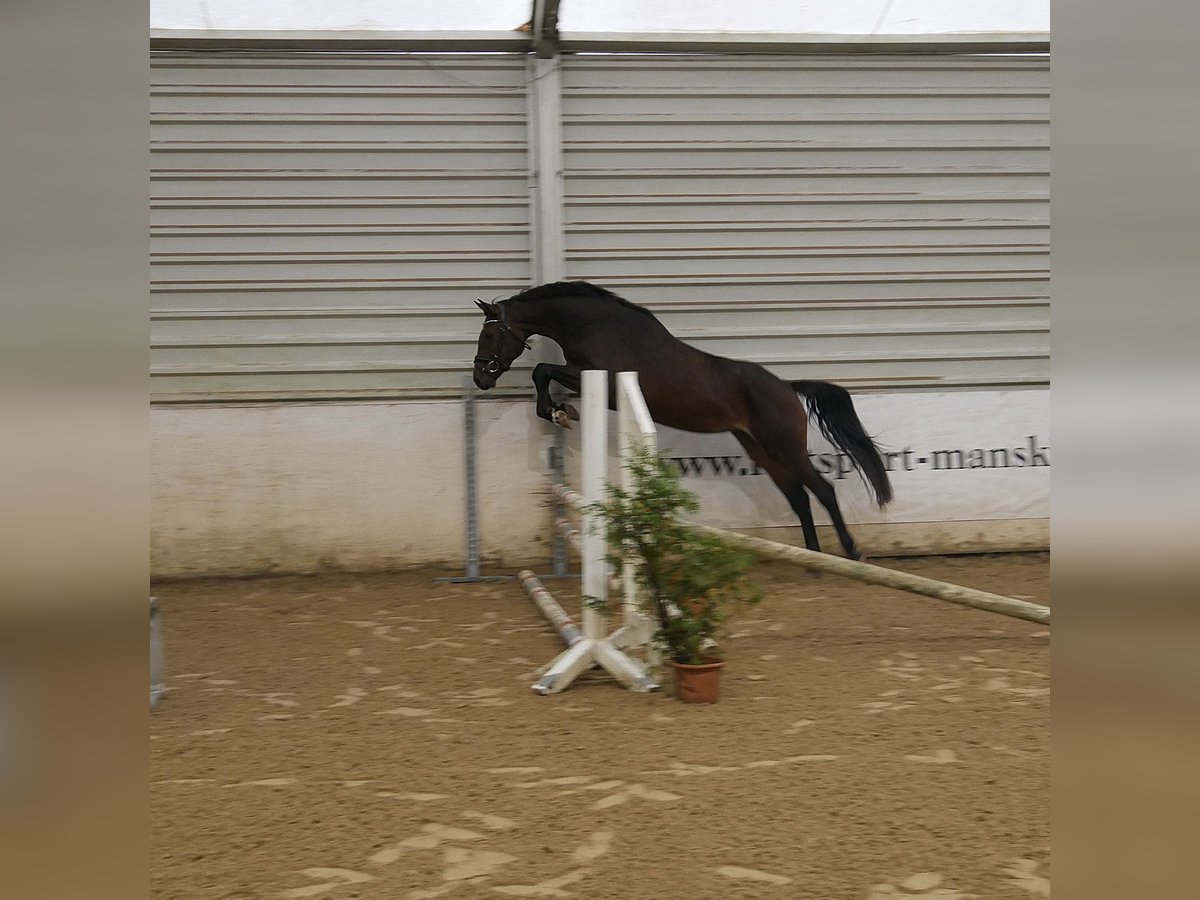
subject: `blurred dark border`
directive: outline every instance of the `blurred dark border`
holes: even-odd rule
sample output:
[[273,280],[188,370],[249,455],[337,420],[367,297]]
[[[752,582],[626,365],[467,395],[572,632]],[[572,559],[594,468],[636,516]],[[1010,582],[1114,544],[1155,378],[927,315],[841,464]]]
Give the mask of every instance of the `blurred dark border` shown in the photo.
[[1200,58],[1195,51],[1196,7],[1185,3],[1057,2],[1053,5],[1052,111],[1052,272],[1054,425],[1058,456],[1053,486],[1054,710],[1053,896],[1099,899],[1200,897],[1200,868],[1194,849],[1200,842],[1200,603],[1200,354],[1196,350],[1200,326],[1200,114]]
[[[0,6],[0,95],[2,99],[0,362],[5,428],[0,473],[4,502],[0,603],[0,692],[5,695],[0,826],[6,893],[24,898],[134,898],[147,895],[146,689],[146,556],[147,4],[9,0]],[[1200,785],[1200,654],[1197,650],[1200,485],[1197,422],[1200,213],[1197,12],[1190,3],[1057,2],[1053,6],[1053,277],[1055,430],[1061,449],[1054,482],[1055,897],[1200,897],[1196,855]]]
[[148,9],[145,1],[5,0],[0,9],[0,386],[4,436],[0,446],[0,824],[0,894],[16,898],[134,898],[148,896],[147,751],[147,431]]

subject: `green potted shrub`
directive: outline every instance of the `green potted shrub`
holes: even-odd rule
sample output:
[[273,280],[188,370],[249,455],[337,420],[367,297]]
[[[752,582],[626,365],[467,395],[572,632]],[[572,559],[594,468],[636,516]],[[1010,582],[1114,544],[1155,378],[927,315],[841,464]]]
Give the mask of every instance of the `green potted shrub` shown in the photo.
[[633,561],[641,608],[656,626],[655,640],[674,669],[677,696],[686,702],[717,702],[719,675],[725,660],[717,642],[727,621],[736,608],[759,601],[761,595],[746,576],[754,558],[728,545],[721,537],[688,527],[680,517],[698,511],[696,496],[683,488],[677,468],[648,449],[635,453],[628,464],[633,486],[629,491],[609,484],[604,501],[592,505],[591,511],[600,517],[607,534],[611,563],[618,568],[628,559]]

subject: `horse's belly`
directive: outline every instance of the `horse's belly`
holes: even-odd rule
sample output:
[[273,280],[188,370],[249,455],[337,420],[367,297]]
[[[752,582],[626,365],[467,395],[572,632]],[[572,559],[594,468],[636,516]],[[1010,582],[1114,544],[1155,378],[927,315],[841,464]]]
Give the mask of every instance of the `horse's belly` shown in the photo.
[[648,408],[652,417],[658,424],[679,430],[700,433],[718,433],[738,429],[740,422],[728,406],[706,398],[692,397],[682,393],[673,395],[666,393],[646,397]]

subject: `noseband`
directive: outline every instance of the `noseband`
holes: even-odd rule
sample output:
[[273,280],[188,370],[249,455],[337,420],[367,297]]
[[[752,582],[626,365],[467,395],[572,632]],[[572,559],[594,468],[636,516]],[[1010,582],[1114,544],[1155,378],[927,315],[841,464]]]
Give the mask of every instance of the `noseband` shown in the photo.
[[[482,364],[484,371],[490,375],[498,375],[502,373],[504,365],[500,360],[500,347],[490,359],[478,356],[474,356],[474,363],[478,365]],[[482,325],[497,324],[503,332],[513,336],[522,343],[525,350],[531,349],[531,345],[511,328],[502,319],[491,318],[486,320]]]

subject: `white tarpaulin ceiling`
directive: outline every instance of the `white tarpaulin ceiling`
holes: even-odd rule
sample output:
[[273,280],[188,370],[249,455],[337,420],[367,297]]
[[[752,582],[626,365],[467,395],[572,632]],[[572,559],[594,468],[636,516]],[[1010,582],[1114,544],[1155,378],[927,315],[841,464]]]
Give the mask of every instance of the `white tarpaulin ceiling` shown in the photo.
[[[630,33],[701,32],[811,34],[942,34],[966,32],[1050,32],[1050,0],[757,0],[656,0],[562,0],[559,13],[559,32],[617,32]],[[448,31],[501,32],[514,30],[531,18],[532,0],[454,0],[442,3],[412,0],[150,0],[150,28],[162,30],[263,31],[334,31],[441,32]]]

